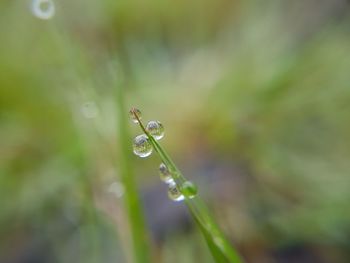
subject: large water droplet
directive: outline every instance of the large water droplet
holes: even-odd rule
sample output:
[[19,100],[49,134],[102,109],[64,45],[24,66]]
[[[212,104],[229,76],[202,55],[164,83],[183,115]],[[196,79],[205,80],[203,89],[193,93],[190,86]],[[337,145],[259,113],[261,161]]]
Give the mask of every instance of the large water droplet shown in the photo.
[[168,192],[168,196],[171,200],[176,201],[180,201],[184,200],[184,196],[179,189],[176,184],[177,183],[171,183],[170,185],[169,183]]
[[82,114],[83,114],[85,118],[91,119],[96,117],[98,114],[98,108],[95,102],[91,101],[84,103],[81,108]]
[[194,198],[196,195],[198,191],[198,189],[196,185],[190,181],[187,181],[182,184],[182,191],[185,196],[189,198]]
[[130,109],[129,114],[131,119],[134,123],[138,123],[139,122],[138,119],[141,120],[142,114],[140,110],[136,108],[131,108],[131,111]]
[[149,121],[146,126],[146,130],[157,140],[160,140],[164,135],[164,128],[162,124],[158,121]]
[[171,175],[171,174],[168,169],[164,163],[161,163],[159,167],[160,175],[160,179],[166,183],[168,184],[173,183],[174,183],[174,181]]
[[46,20],[51,18],[54,16],[55,12],[55,6],[53,1],[51,0],[33,0],[32,3],[32,11],[34,15],[38,18]]
[[153,148],[148,138],[145,134],[143,134],[136,137],[133,142],[133,152],[140,157],[147,157],[147,156],[151,155]]

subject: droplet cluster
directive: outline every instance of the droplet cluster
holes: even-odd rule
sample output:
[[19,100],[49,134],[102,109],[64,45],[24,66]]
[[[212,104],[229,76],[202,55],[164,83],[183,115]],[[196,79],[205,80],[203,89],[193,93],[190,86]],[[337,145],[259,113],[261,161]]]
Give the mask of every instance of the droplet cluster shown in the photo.
[[[176,201],[181,201],[185,199],[185,197],[190,199],[195,197],[197,193],[197,189],[196,185],[189,181],[186,181],[179,185],[175,182],[174,177],[168,167],[162,162],[159,167],[159,175],[161,180],[168,185],[168,196],[171,200]],[[152,154],[153,149],[152,145],[148,136],[152,136],[155,140],[159,140],[163,138],[164,134],[164,128],[162,124],[158,121],[149,121],[145,128],[140,122],[141,127],[146,131],[147,135],[143,134],[136,137],[133,142],[133,152],[140,157],[146,157]],[[139,123],[141,119],[141,111],[133,107],[129,112],[131,119],[134,123]]]
[[197,186],[193,183],[190,181],[186,181],[181,184],[181,187],[176,183],[172,175],[167,167],[164,163],[161,163],[159,167],[160,175],[160,179],[167,184],[168,184],[168,196],[171,200],[176,201],[181,201],[185,199],[185,197],[191,199],[195,197],[197,193]]
[[[158,121],[149,121],[144,129],[145,129],[147,134],[149,135],[143,134],[136,137],[133,142],[133,152],[140,157],[146,157],[150,155],[151,155],[153,149],[152,145],[149,140],[148,136],[150,135],[154,138],[154,139],[159,140],[164,137],[164,128],[162,124]],[[131,108],[129,112],[130,117],[131,119],[134,123],[138,123],[141,121],[142,115],[141,111],[139,109],[135,108]],[[142,127],[144,126],[140,123]]]

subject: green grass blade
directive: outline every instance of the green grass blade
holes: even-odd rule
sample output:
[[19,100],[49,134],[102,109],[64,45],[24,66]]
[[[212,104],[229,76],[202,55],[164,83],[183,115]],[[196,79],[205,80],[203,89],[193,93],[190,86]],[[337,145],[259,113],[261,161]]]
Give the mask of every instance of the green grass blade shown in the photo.
[[118,140],[120,144],[119,166],[122,182],[125,188],[124,200],[131,232],[134,262],[139,263],[147,263],[151,262],[150,257],[150,251],[148,235],[145,225],[145,221],[140,200],[135,182],[134,174],[132,165],[130,161],[131,157],[130,146],[131,139],[127,126],[128,121],[123,113],[125,112],[124,105],[123,90],[118,86],[117,91],[118,119],[118,126],[119,130],[118,135]]
[[[185,202],[189,209],[191,214],[202,233],[216,262],[221,263],[238,263],[242,262],[237,252],[225,237],[211,216],[206,206],[199,196],[198,193],[194,198],[190,198],[183,192],[185,198]],[[169,170],[174,180],[180,189],[181,190],[183,183],[187,181],[170,157],[157,141],[147,131],[139,118],[134,114],[142,130],[148,137],[151,144]]]

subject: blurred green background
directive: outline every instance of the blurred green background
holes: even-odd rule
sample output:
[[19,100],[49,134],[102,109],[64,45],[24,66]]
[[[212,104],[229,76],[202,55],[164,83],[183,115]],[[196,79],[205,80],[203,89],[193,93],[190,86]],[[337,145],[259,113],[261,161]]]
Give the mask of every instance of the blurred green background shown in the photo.
[[[247,262],[350,262],[350,37],[349,2],[344,0],[321,1],[311,0],[280,1],[196,0],[190,1],[142,0],[55,0],[55,15],[47,21],[33,15],[30,1],[2,0],[0,7],[0,262],[12,263],[71,262],[132,262],[129,226],[123,203],[124,193],[118,170],[120,155],[126,155],[133,165],[150,236],[152,262],[213,262],[203,241],[183,204],[168,201],[165,187],[159,180],[157,168],[160,161],[156,155],[143,159],[133,156],[130,140],[130,153],[121,152],[118,134],[118,114],[128,115],[128,108],[135,106],[141,109],[144,120],[157,119],[165,125],[165,137],[161,142],[187,177],[198,184],[199,190],[223,230]],[[116,89],[124,89],[126,110],[118,113]],[[134,136],[142,132],[130,122],[125,124]]]

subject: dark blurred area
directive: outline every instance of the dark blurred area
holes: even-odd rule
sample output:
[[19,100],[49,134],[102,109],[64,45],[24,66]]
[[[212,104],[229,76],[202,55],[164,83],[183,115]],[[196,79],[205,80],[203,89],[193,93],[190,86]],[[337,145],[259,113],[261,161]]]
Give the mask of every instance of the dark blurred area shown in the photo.
[[[134,166],[139,190],[149,228],[153,262],[213,262],[209,252],[183,203],[168,200],[165,187],[158,178],[159,159],[155,154],[143,160],[132,155],[131,141],[129,153],[119,153],[116,95],[115,89],[123,87],[127,105],[141,108],[145,120],[156,119],[165,125],[165,137],[161,142],[187,177],[198,185],[199,191],[222,229],[247,262],[272,263],[333,263],[350,262],[350,121],[350,4],[346,0],[246,1],[215,0],[171,1],[110,0],[98,1],[87,0],[19,1],[7,0],[0,3],[0,263],[92,262],[132,262],[129,227],[123,204],[124,190],[118,171],[120,154],[127,155]],[[134,136],[141,132],[130,123],[125,123]],[[110,73],[110,64],[116,65],[116,80]]]

